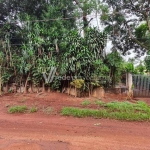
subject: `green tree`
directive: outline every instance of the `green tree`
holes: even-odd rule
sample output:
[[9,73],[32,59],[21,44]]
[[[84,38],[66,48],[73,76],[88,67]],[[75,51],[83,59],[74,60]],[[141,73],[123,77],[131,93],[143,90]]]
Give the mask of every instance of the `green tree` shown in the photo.
[[148,45],[142,42],[142,40],[144,40],[142,36],[140,38],[136,37],[135,30],[140,24],[143,20],[145,23],[149,32],[150,32],[150,21],[149,17],[150,9],[149,11],[150,6],[150,2],[146,0],[120,0],[103,0],[110,11],[104,12],[101,17],[102,21],[106,26],[106,31],[111,35],[110,38],[115,48],[117,48],[124,55],[129,54],[129,50],[133,49],[136,54],[137,52],[137,56],[142,55],[144,55],[145,51],[148,51],[149,49]]
[[147,67],[143,64],[142,63],[141,61],[139,65],[135,67],[135,73],[138,74],[145,74],[146,68]]
[[149,49],[147,50],[150,50],[150,31],[148,27],[148,24],[147,23],[143,23],[136,28],[135,29],[135,35],[138,40]]
[[110,69],[109,76],[111,80],[111,85],[113,88],[116,84],[116,83],[120,82],[122,74],[124,67],[124,63],[123,59],[120,54],[120,53],[115,50],[114,49],[111,53],[106,56],[106,60],[105,60],[107,65],[109,68]]
[[148,53],[148,57],[147,55],[145,59],[144,61],[145,61],[146,70],[149,74],[150,72],[150,55],[149,57],[150,53],[149,51]]

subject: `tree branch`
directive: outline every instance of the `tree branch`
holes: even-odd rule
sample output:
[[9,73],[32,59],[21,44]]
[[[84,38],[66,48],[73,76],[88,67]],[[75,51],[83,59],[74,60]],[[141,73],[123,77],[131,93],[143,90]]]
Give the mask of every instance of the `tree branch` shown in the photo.
[[128,24],[127,23],[126,21],[125,24],[128,30],[129,35],[132,40],[133,41],[143,48],[147,50],[148,50],[150,49],[138,40],[135,38],[134,37],[131,32],[131,30]]

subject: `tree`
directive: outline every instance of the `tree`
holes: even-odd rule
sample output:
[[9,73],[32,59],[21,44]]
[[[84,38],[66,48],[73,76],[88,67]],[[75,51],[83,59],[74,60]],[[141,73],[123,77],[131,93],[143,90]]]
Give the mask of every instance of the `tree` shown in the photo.
[[97,14],[99,12],[101,5],[100,1],[94,0],[73,0],[73,3],[74,1],[77,7],[76,9],[78,13],[79,11],[82,17],[82,28],[84,32],[83,33],[85,36],[86,30],[88,28],[91,21],[92,20],[93,20],[92,16],[88,21],[88,17],[87,16],[92,13],[96,13]]
[[[2,67],[4,68],[2,76],[3,83],[7,84],[10,82],[15,82],[17,86],[23,84],[25,88],[24,92],[26,93],[28,89],[28,85],[31,86],[35,84],[40,86],[42,83],[44,87],[42,75],[42,71],[47,68],[49,68],[56,65],[59,60],[59,50],[65,50],[60,48],[60,42],[70,29],[76,28],[75,24],[74,13],[74,6],[72,2],[68,0],[56,1],[32,1],[24,0],[21,2],[17,0],[13,0],[7,1],[1,0],[0,4],[2,8],[6,8],[7,11],[0,11],[1,17],[2,18],[0,26],[1,44],[2,45],[1,49],[7,59],[3,63]],[[65,19],[68,17],[73,17],[70,19]],[[41,71],[38,69],[41,68]]]
[[146,70],[149,74],[150,72],[150,52],[148,52],[148,56],[146,56],[145,61],[144,59],[145,62]]
[[123,59],[118,51],[114,50],[106,56],[106,61],[105,59],[107,66],[108,66],[110,70],[109,73],[109,77],[111,80],[111,85],[113,88],[116,84],[116,83],[120,82],[122,73],[123,73],[124,69],[124,63]]
[[150,49],[150,32],[148,26],[148,24],[147,23],[143,23],[141,24],[136,28],[135,29],[135,35],[136,37],[139,41],[140,42],[148,48],[149,51]]
[[135,73],[138,74],[145,74],[146,68],[147,67],[143,64],[142,63],[141,61],[139,65],[135,67]]
[[[94,29],[90,28],[89,27],[86,31],[85,37],[83,38],[76,30],[69,33],[61,44],[68,50],[62,56],[61,68],[61,72],[60,74],[66,75],[72,77],[80,78],[81,76],[85,81],[86,87],[89,91],[90,90],[90,86],[93,79],[94,81],[94,77],[105,76],[107,76],[108,69],[106,66],[103,70],[101,66],[105,67],[104,66],[103,62],[105,57],[104,49],[106,42],[106,34],[101,32],[95,28]],[[105,68],[105,72],[104,70]]]
[[[93,86],[106,86],[107,83],[101,83],[102,79],[96,77],[111,77],[114,85],[118,80],[121,68],[121,56],[117,53],[111,53],[107,57],[104,50],[107,42],[107,34],[96,28],[91,28],[89,24],[92,18],[88,19],[88,15],[95,11],[97,13],[100,6],[103,10],[103,12],[107,12],[107,8],[103,7],[98,1],[93,0],[89,1],[85,0],[78,1],[74,0],[73,1],[65,0],[57,1],[59,0],[49,1],[33,1],[23,0],[21,4],[18,0],[10,0],[10,2],[2,0],[0,4],[9,8],[6,14],[0,11],[1,16],[3,17],[2,24],[4,24],[0,27],[1,43],[1,50],[5,58],[2,64],[2,81],[4,85],[9,87],[11,83],[15,83],[16,87],[20,87],[24,86],[24,93],[27,93],[29,88],[34,92],[33,87],[42,87],[43,92],[47,89],[60,89],[63,87],[61,78],[56,78],[50,83],[45,82],[42,72],[50,72],[51,68],[57,68],[55,78],[56,75],[73,77],[77,79],[81,77],[84,80],[82,90],[92,91]],[[85,33],[83,38],[78,28],[76,18],[77,16],[77,10],[80,10],[82,19],[82,26]],[[69,81],[63,81],[69,83],[74,81],[71,77]],[[112,63],[113,56],[114,58],[115,56],[113,64]]]
[[108,12],[104,11],[101,17],[101,18],[106,26],[106,29],[104,30],[108,31],[109,34],[110,32],[110,39],[111,39],[114,46],[124,54],[124,55],[129,53],[128,51],[132,49],[139,55],[143,55],[145,52],[149,50],[149,47],[142,42],[141,41],[142,36],[140,39],[136,37],[135,33],[135,29],[144,20],[148,28],[149,33],[150,31],[150,21],[149,17],[150,11],[150,1],[144,0],[104,0],[102,1],[107,3],[106,6],[107,6],[109,10]]

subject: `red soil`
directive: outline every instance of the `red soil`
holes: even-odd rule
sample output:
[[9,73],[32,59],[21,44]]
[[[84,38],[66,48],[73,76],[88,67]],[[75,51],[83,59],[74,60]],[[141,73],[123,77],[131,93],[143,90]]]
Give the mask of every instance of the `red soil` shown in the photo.
[[[89,98],[77,98],[71,97],[67,95],[58,93],[47,93],[39,95],[35,94],[17,95],[13,94],[7,95],[0,97],[0,150],[92,150],[90,149],[97,150],[150,150],[150,122],[133,122],[121,121],[105,119],[81,118],[65,117],[60,115],[60,111],[62,107],[67,106],[81,107],[80,103],[84,100]],[[7,112],[9,107],[14,105],[25,105],[29,108],[35,105],[38,109],[38,112],[32,114],[28,113],[22,114],[10,114]],[[120,96],[115,97],[115,95],[108,96],[102,101],[106,101],[119,100],[123,102],[124,98]],[[43,109],[49,106],[53,108],[54,112],[49,115],[44,113]],[[94,101],[94,98],[90,98],[89,101]],[[147,98],[145,101],[149,102]],[[92,107],[97,107],[93,105]]]

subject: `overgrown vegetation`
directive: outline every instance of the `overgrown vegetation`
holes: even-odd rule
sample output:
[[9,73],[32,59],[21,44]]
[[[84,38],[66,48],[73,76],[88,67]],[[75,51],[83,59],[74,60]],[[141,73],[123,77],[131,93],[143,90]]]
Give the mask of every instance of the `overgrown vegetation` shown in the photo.
[[[35,1],[25,0],[21,1],[15,0],[8,0],[10,1],[1,0],[0,3],[1,8],[0,13],[1,18],[0,29],[0,96],[2,90],[6,92],[36,92],[50,90],[62,90],[64,86],[73,86],[76,88],[80,88],[81,91],[88,91],[90,94],[94,87],[113,87],[120,81],[123,74],[129,70],[133,72],[133,68],[127,69],[121,55],[125,55],[129,53],[129,50],[133,49],[140,55],[144,54],[145,50],[149,50],[150,24],[148,13],[149,3],[143,2],[141,9],[140,6],[140,2],[134,1],[116,1],[104,0],[100,1],[94,0],[79,1],[61,0],[62,1],[54,0],[39,0]],[[51,71],[51,67],[56,69],[55,77],[51,82],[43,78],[43,73],[47,74]],[[97,23],[97,27],[91,27],[90,24],[93,18],[93,13],[97,14],[101,14]],[[112,48],[110,53],[106,54],[105,50],[108,38],[112,41]],[[131,15],[132,14],[137,16],[138,21],[133,20],[134,17],[130,20],[126,17]],[[98,26],[100,22],[104,23],[106,28],[103,31]],[[143,69],[140,65],[138,73],[142,73]],[[62,77],[69,77],[69,80],[62,80]],[[144,24],[140,25],[140,21],[145,21]],[[139,11],[135,11],[136,9],[140,9]]]
[[87,117],[102,118],[106,118],[122,120],[137,121],[139,121],[150,120],[150,106],[148,105],[144,102],[140,101],[136,103],[124,102],[120,102],[114,101],[116,102],[105,103],[100,101],[96,101],[96,104],[103,107],[100,107],[102,108],[96,110],[92,109],[85,109],[69,107],[64,107],[61,112],[63,116],[64,115],[66,116],[83,117]]

